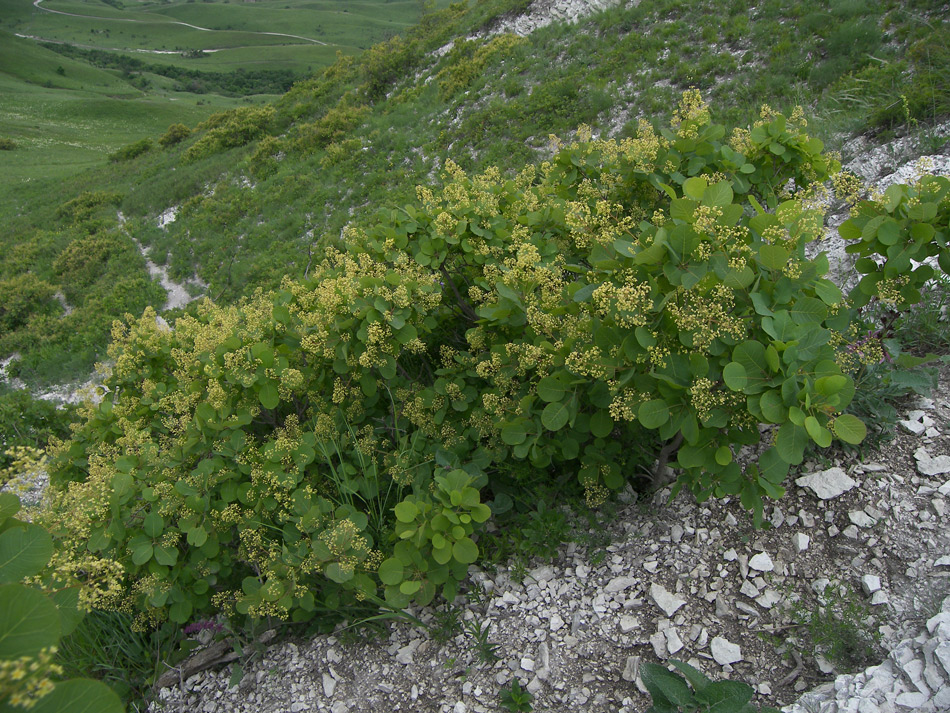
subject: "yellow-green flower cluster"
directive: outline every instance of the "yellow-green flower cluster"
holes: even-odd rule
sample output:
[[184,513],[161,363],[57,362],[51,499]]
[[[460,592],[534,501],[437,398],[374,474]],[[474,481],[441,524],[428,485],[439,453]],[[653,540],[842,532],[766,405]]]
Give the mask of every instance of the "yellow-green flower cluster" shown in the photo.
[[63,668],[53,662],[57,651],[56,647],[43,648],[36,656],[24,656],[14,659],[0,659],[0,703],[6,702],[15,707],[29,710],[43,697],[50,693],[54,687],[53,678],[62,675]]
[[692,333],[693,347],[704,352],[719,336],[729,336],[736,340],[744,338],[746,328],[742,321],[734,312],[735,296],[733,290],[718,282],[707,294],[692,290],[678,289],[674,298],[667,303],[667,310],[679,330]]
[[677,129],[677,135],[682,138],[693,139],[698,136],[697,126],[708,124],[710,116],[707,103],[703,100],[700,92],[696,88],[684,92],[678,107],[673,113],[672,126]]

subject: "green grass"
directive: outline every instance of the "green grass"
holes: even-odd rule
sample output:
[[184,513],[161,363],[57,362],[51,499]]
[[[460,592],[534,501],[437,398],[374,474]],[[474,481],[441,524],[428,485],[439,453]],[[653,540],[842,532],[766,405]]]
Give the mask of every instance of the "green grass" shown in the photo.
[[48,89],[8,80],[0,75],[0,92],[5,97],[0,112],[0,136],[15,140],[17,149],[0,153],[0,166],[7,188],[19,183],[41,180],[58,180],[86,169],[102,166],[108,155],[142,135],[157,135],[177,121],[193,124],[208,116],[212,111],[239,105],[238,100],[219,98],[200,98],[193,95],[174,104],[154,97],[119,99],[84,91]]
[[[22,35],[89,48],[121,52],[195,69],[226,71],[239,68],[280,67],[302,72],[333,63],[337,50],[349,55],[408,28],[418,20],[421,4],[414,0],[338,2],[304,2],[300,0],[265,0],[254,4],[222,2],[123,3],[122,10],[98,1],[70,0],[47,0],[37,9],[30,0],[0,0],[0,28]],[[181,56],[193,50],[209,50],[209,55],[198,58]]]

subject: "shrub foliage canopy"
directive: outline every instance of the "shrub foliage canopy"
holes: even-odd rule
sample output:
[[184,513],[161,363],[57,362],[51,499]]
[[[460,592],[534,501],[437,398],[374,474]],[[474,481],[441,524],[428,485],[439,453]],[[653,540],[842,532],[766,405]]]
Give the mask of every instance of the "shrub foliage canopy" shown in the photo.
[[[82,426],[55,456],[50,477],[59,486],[49,525],[75,553],[114,558],[124,566],[127,602],[155,620],[183,621],[212,611],[300,619],[362,599],[398,607],[430,601],[439,591],[451,599],[469,564],[478,558],[477,529],[524,477],[575,473],[593,506],[632,477],[648,452],[680,470],[676,489],[686,487],[701,499],[735,494],[760,520],[763,497],[779,498],[789,468],[802,462],[806,445],[861,441],[865,425],[845,412],[855,390],[847,341],[853,317],[839,288],[826,278],[827,258],[806,259],[805,246],[822,235],[821,183],[841,170],[801,121],[765,110],[751,130],[731,133],[713,123],[697,92],[688,92],[667,130],[642,121],[636,139],[594,141],[584,129],[548,161],[507,178],[498,170],[471,177],[447,161],[442,189],[419,188],[416,204],[381,212],[373,227],[348,233],[346,252],[331,251],[310,278],[223,308],[206,301],[169,330],[150,312],[115,328],[105,400],[87,408]],[[938,230],[909,229],[917,237],[947,236]],[[742,467],[735,457],[745,445],[753,453]],[[887,295],[890,275],[877,281]]]

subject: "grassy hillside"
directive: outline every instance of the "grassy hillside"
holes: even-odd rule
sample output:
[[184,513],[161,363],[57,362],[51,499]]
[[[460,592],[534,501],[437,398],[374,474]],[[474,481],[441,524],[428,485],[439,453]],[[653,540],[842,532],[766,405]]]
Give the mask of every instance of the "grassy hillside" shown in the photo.
[[0,153],[0,165],[6,180],[14,183],[47,177],[57,179],[99,164],[121,146],[161,132],[174,122],[196,125],[215,112],[242,104],[266,101],[286,91],[293,82],[335,62],[337,53],[352,54],[407,27],[418,18],[422,6],[414,1],[345,3],[263,2],[253,4],[112,2],[74,0],[45,2],[35,7],[30,0],[0,0],[0,90],[5,98],[0,109],[0,139],[15,144],[17,151]]
[[[397,205],[414,195],[416,185],[436,182],[447,157],[467,170],[496,165],[509,174],[547,155],[550,135],[568,136],[582,122],[599,134],[630,136],[639,121],[666,118],[682,90],[696,86],[711,101],[718,120],[748,126],[764,102],[788,113],[801,104],[812,133],[832,145],[855,132],[921,131],[950,112],[948,29],[940,2],[760,2],[753,8],[738,2],[649,0],[594,15],[573,26],[554,24],[525,38],[504,35],[472,40],[459,40],[524,7],[524,2],[489,0],[430,11],[407,32],[355,58],[343,57],[315,78],[300,83],[265,110],[246,108],[205,121],[185,140],[162,147],[157,142],[166,125],[175,120],[194,126],[197,119],[181,101],[182,113],[151,114],[140,127],[154,142],[141,156],[84,174],[51,194],[41,186],[13,192],[0,210],[12,222],[0,267],[0,282],[30,272],[54,290],[69,291],[73,321],[66,330],[51,301],[26,310],[16,329],[0,337],[0,355],[20,351],[19,374],[31,380],[46,381],[81,375],[104,347],[110,318],[150,303],[160,307],[139,263],[121,257],[139,240],[176,280],[200,278],[215,301],[230,302],[258,287],[274,287],[283,276],[302,277],[326,247],[339,243],[344,225],[369,221],[379,207]],[[106,253],[144,279],[134,297],[116,303],[89,296],[115,278],[111,268],[79,282],[65,254],[80,241],[103,233],[112,236]],[[212,7],[188,9],[163,6],[162,14],[207,23]],[[77,218],[60,206],[75,198],[92,203],[91,216]],[[178,219],[164,228],[157,227],[156,216],[175,206]],[[88,302],[96,311],[88,329],[79,316]],[[80,359],[72,347],[78,333],[86,342]],[[118,210],[127,218],[121,230],[114,220]],[[435,53],[456,38],[451,51]]]
[[79,170],[102,165],[107,155],[136,138],[156,134],[176,122],[197,123],[214,111],[238,106],[240,102],[234,98],[173,92],[155,82],[148,92],[139,89],[118,72],[98,69],[84,62],[61,56],[30,41],[0,31],[0,92],[4,96],[0,108],[0,138],[14,142],[16,149],[0,152],[0,165],[8,191],[21,182],[48,179],[60,179]]
[[228,71],[279,66],[300,75],[332,63],[338,51],[351,55],[413,24],[418,18],[422,4],[416,0],[344,2],[304,2],[300,0],[268,0],[253,3],[207,2],[102,2],[98,0],[47,0],[35,7],[31,0],[1,0],[0,5],[0,28],[45,41],[126,54],[205,71]]

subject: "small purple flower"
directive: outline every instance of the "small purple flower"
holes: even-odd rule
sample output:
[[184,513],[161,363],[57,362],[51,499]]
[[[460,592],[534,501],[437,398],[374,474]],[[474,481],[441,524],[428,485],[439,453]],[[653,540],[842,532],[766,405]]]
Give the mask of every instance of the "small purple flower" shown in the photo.
[[183,632],[186,636],[190,636],[205,630],[210,630],[217,632],[223,629],[222,625],[216,622],[208,620],[201,620],[189,624],[184,627]]

